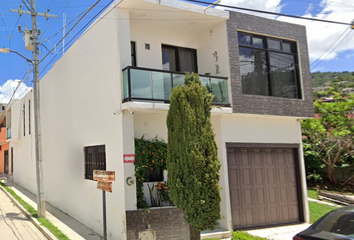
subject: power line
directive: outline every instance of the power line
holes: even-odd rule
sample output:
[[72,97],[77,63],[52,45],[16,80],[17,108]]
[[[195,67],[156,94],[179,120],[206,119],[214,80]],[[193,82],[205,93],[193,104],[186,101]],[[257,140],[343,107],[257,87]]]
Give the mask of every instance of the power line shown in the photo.
[[321,54],[317,57],[316,58],[312,63],[313,64],[315,64],[316,61],[320,60],[323,55],[327,53],[326,52],[330,50],[340,39],[345,33],[345,32],[349,30],[350,32],[350,28],[348,28],[344,30],[341,34],[328,48]]
[[64,27],[59,30],[59,31],[47,39],[46,38],[43,42],[42,40],[42,43],[49,40],[58,34],[65,28],[67,27],[79,17],[87,11],[89,9],[87,9],[85,10],[77,16]]
[[266,14],[282,16],[287,17],[300,19],[307,20],[323,22],[336,24],[347,25],[351,26],[353,24],[349,23],[339,22],[335,21],[320,19],[305,17],[292,15],[280,13],[266,11],[253,9],[246,8],[240,7],[236,7],[234,6],[221,4],[213,3],[212,4],[207,2],[196,0],[186,0],[184,1],[192,2],[209,5],[216,6],[218,6],[228,8],[241,10],[254,12]]
[[7,32],[7,27],[3,17],[3,13],[2,12],[0,13],[2,20],[2,21],[4,25],[4,27],[6,31],[7,35],[10,35],[8,31]]
[[[42,35],[42,38],[40,39],[44,39],[45,37],[48,33],[53,28],[55,24],[58,20],[58,18],[57,18],[54,20],[53,18],[47,28],[45,29]],[[64,1],[61,6],[58,10],[56,14],[57,16],[59,12],[64,5],[67,0],[64,0]],[[64,8],[61,13],[64,11],[71,1],[72,0],[70,0]]]
[[[347,35],[337,44],[338,45],[334,47],[326,56],[330,55],[344,40],[348,37],[351,32],[350,30]],[[325,58],[324,57],[321,61],[316,64],[313,68],[316,68],[319,64],[323,62]]]
[[[78,31],[74,37],[70,39],[70,41],[65,44],[65,47],[71,43],[76,37],[78,35],[89,25],[92,21],[108,7],[114,0],[111,0],[108,4],[103,7],[94,17],[92,17],[90,21]],[[119,5],[122,0],[116,4],[112,9],[101,18],[97,21],[96,22],[95,24],[85,31],[83,35],[78,38],[80,38],[84,35],[94,26],[99,22],[114,9],[115,9],[115,7]],[[62,47],[58,52],[42,70],[40,74],[42,74],[47,67],[60,55],[58,55],[63,49]],[[58,42],[57,46],[59,44]]]
[[93,4],[79,20],[75,24],[66,34],[55,46],[51,49],[47,55],[43,58],[42,59],[39,63],[39,64],[53,51],[64,39],[78,24],[97,4],[102,0],[98,0],[95,4]]

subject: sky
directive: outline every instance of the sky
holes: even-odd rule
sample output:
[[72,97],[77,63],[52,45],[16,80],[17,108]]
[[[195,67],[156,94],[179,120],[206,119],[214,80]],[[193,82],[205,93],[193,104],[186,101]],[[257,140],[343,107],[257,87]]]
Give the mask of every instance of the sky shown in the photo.
[[[262,16],[288,22],[305,25],[307,29],[307,34],[311,67],[311,72],[322,71],[354,71],[354,31],[348,26],[269,15],[258,14]],[[47,20],[43,17],[37,17],[37,27],[42,30],[38,40],[42,43],[39,48],[40,52],[39,59],[44,61],[40,63],[40,79],[49,71],[51,67],[63,54],[63,43],[57,44],[62,38],[64,21],[67,23],[66,32],[74,25],[86,10],[98,0],[36,0],[36,10],[43,13],[50,8],[50,14],[56,14],[58,18],[51,18]],[[354,0],[221,0],[220,4],[283,13],[293,15],[350,23],[354,18]],[[18,55],[12,53],[6,54],[0,52],[0,102],[7,102],[13,94],[15,89],[18,88],[13,98],[21,98],[32,88],[32,82],[31,65]],[[23,30],[27,27],[31,30],[31,16],[24,14],[20,17],[18,13],[11,13],[9,8],[16,9],[28,0],[0,0],[0,47],[10,48],[27,58],[32,60],[32,52],[25,49],[24,34],[18,31],[18,25]],[[110,0],[101,0],[79,23],[68,35],[65,39],[65,52],[70,47],[82,32],[97,15],[102,10],[109,4]],[[215,0],[203,0],[211,3]],[[28,10],[23,5],[22,10]],[[245,12],[251,14],[257,14],[253,12]],[[48,54],[52,48],[52,53]]]

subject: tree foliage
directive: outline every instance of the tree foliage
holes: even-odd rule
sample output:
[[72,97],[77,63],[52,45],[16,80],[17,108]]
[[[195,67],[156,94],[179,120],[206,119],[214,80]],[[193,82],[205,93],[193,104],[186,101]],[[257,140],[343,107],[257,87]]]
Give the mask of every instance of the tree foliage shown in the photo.
[[215,137],[210,120],[211,105],[213,97],[201,83],[197,74],[192,73],[186,75],[184,87],[178,86],[172,90],[170,108],[167,116],[168,138],[167,158],[168,180],[170,190],[171,198],[174,204],[183,211],[185,219],[195,230],[200,231],[215,228],[220,217],[220,205],[219,174],[220,164],[217,155],[217,147],[214,139]]
[[331,182],[336,183],[336,180],[333,173],[335,167],[351,164],[352,159],[351,157],[354,152],[354,118],[353,114],[354,106],[354,96],[344,97],[340,94],[331,90],[330,94],[334,100],[331,102],[316,100],[314,104],[316,116],[314,119],[307,119],[302,122],[302,129],[304,137],[304,151],[305,159],[311,164],[315,165],[316,159],[320,161],[319,165],[323,164],[326,168],[327,176]]

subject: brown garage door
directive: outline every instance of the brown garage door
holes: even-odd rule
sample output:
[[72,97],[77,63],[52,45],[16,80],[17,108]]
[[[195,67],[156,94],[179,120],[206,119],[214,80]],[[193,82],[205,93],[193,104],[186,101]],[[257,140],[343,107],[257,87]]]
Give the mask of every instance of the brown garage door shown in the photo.
[[228,147],[228,169],[233,225],[233,229],[241,229],[253,227],[275,225],[289,223],[299,222],[301,217],[300,214],[299,195],[297,187],[297,164],[295,164],[297,159],[296,149],[291,148],[245,147]]

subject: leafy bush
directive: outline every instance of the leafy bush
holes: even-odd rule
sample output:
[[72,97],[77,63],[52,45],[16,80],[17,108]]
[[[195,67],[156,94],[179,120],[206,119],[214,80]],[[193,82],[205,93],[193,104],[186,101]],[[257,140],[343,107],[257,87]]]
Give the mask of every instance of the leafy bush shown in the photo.
[[152,139],[145,139],[143,135],[141,138],[135,138],[135,157],[136,159],[134,163],[135,167],[135,176],[137,181],[136,183],[137,205],[138,208],[148,208],[143,191],[143,183],[148,175],[150,171],[157,170],[166,170],[167,144],[162,140],[156,138]]

